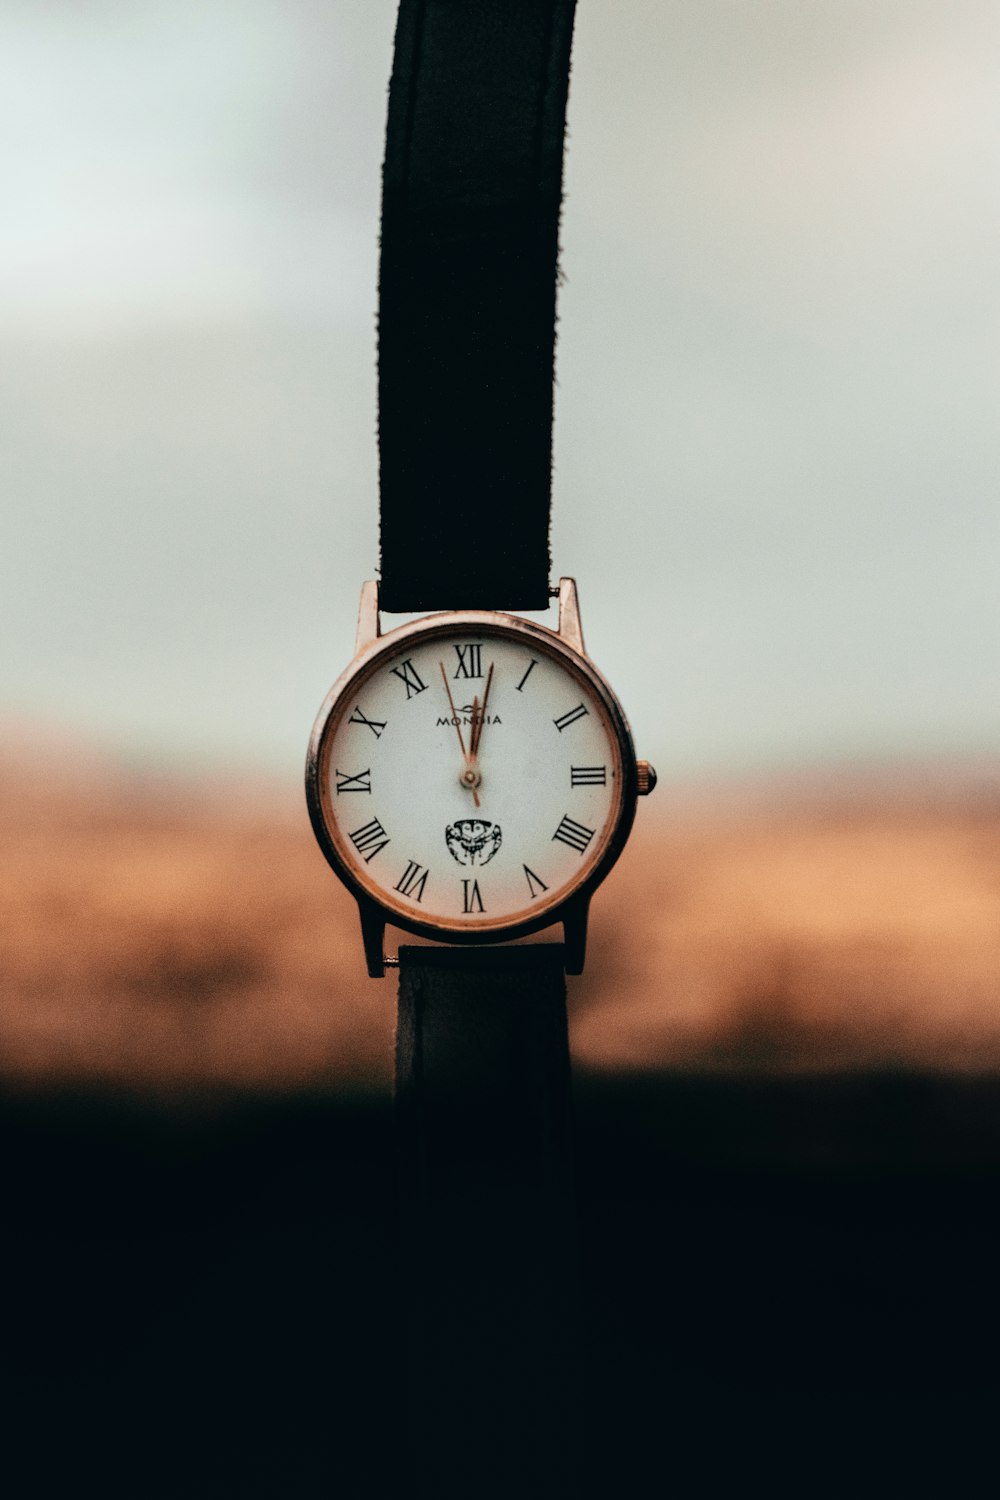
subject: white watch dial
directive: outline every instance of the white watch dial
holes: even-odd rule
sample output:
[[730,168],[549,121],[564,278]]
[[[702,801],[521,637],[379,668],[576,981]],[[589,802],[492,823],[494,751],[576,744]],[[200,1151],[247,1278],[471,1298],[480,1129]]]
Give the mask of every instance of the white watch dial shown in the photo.
[[391,644],[348,682],[328,709],[316,758],[322,819],[337,861],[364,891],[408,921],[459,930],[488,929],[535,921],[585,881],[607,850],[623,807],[622,750],[610,713],[585,668],[575,669],[562,650],[539,637],[510,629],[454,626],[409,635],[394,649]]

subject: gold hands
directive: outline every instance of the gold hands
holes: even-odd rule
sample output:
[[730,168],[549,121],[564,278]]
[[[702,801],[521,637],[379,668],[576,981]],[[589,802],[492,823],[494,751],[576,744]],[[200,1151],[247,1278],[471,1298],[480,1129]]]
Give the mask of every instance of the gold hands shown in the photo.
[[[455,724],[465,767],[460,776],[459,780],[464,787],[472,792],[475,807],[480,808],[480,801],[477,790],[481,779],[475,760],[475,751],[466,752],[460,717],[456,710],[443,662],[439,661],[439,665],[451,711],[452,720]],[[470,744],[474,741],[478,743],[476,732],[476,716],[474,707],[472,732]]]
[[449,683],[443,663],[439,661],[439,666],[446,691],[453,721],[456,727],[463,759],[469,760],[465,747],[460,719],[456,711]]
[[486,718],[490,689],[495,665],[491,662],[487,676],[482,708],[479,712],[478,697],[474,701],[474,710],[472,731],[470,739],[470,758],[474,760],[478,757],[478,749],[483,727]]

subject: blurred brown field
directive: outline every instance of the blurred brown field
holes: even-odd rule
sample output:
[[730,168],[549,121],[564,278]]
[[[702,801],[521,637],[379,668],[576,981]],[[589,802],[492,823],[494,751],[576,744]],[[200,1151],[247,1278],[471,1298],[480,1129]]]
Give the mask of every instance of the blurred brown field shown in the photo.
[[[639,811],[636,833],[612,878],[594,900],[588,972],[570,983],[571,1044],[577,1062],[589,1069],[781,1073],[894,1068],[988,1073],[1000,1067],[1000,767],[856,773],[680,790],[665,783]],[[297,788],[248,781],[149,779],[72,752],[42,764],[21,742],[0,752],[0,1073],[8,1087],[112,1086],[140,1090],[282,1091],[320,1087],[386,1088],[391,1075],[395,981],[372,982],[364,976],[356,909],[316,850]]]

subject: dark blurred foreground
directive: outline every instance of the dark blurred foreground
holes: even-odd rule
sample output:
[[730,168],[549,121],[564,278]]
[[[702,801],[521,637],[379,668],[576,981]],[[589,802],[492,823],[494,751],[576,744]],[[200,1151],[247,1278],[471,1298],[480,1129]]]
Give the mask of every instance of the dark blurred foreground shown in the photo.
[[[583,1274],[577,1323],[582,1361],[579,1467],[583,1496],[993,1496],[1000,1411],[1000,1007],[1000,778],[992,765],[980,777],[790,788],[756,803],[744,792],[686,811],[664,786],[663,823],[642,826],[595,906],[587,974],[570,985]],[[356,912],[316,851],[297,798],[275,803],[268,787],[154,786],[119,773],[5,758],[0,741],[0,1146],[4,1165],[1,1488],[4,1499],[248,1500],[418,1495],[400,1450],[401,1321],[412,1272],[397,1249],[390,1080],[395,985],[363,977]],[[529,1470],[517,1498],[535,1495]]]
[[[580,1074],[575,1081],[583,1282],[579,1319],[584,1377],[580,1465],[585,1496],[791,1494],[798,1495],[992,1494],[987,1462],[1000,1412],[1000,1236],[996,1208],[1000,1153],[1000,1080],[908,1074],[759,1078],[662,1074],[634,1077]],[[7,1494],[131,1496],[133,1500],[413,1495],[396,1442],[400,1362],[398,1314],[407,1279],[396,1250],[391,1102],[385,1094],[292,1096],[230,1103],[8,1093],[0,1108],[6,1186],[2,1252],[8,1313],[1,1351]]]

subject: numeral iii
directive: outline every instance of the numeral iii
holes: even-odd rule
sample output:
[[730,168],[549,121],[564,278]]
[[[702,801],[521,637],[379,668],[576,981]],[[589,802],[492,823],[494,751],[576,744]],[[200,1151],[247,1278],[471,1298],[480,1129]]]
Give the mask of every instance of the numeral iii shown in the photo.
[[606,785],[606,767],[581,767],[571,766],[571,787],[590,785]]

